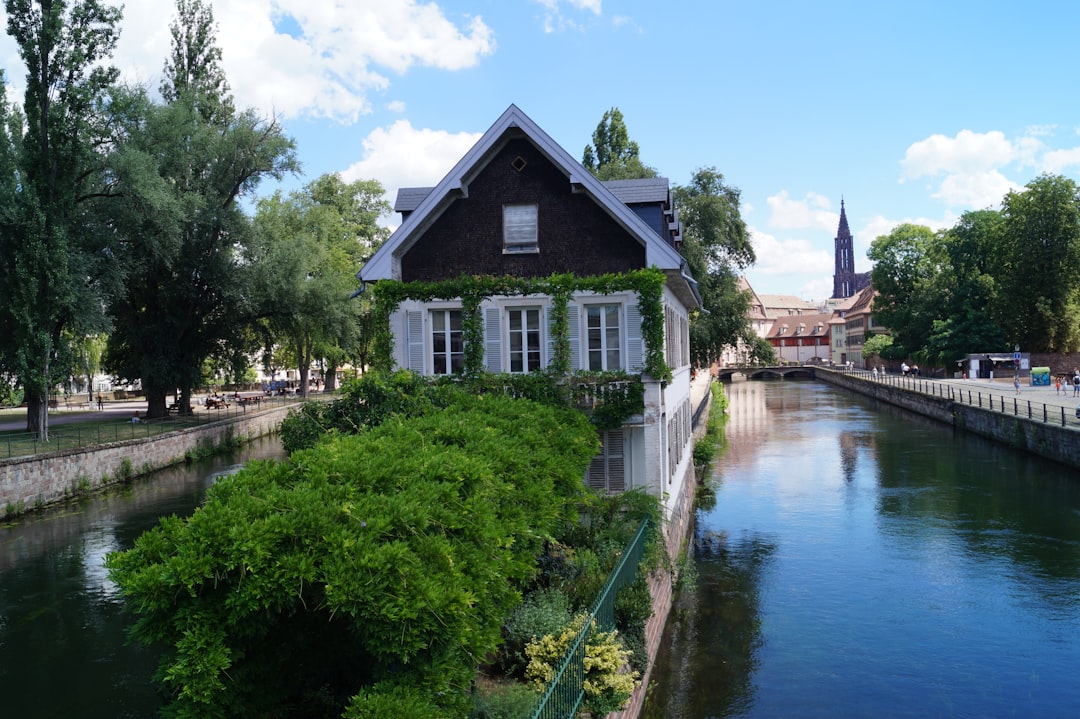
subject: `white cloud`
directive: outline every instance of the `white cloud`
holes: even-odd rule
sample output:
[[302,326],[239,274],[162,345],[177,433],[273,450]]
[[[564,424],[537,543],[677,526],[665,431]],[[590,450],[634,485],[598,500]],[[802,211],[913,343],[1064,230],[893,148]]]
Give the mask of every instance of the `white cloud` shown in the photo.
[[771,210],[769,225],[776,228],[791,229],[813,228],[834,231],[839,224],[839,214],[830,210],[830,200],[826,197],[809,191],[803,200],[790,200],[787,191],[782,189],[778,194],[767,197],[767,203]]
[[751,227],[750,231],[756,257],[754,272],[758,274],[777,276],[797,276],[811,274],[831,276],[834,262],[833,251],[816,248],[810,241],[794,238],[778,239],[776,236]]
[[569,29],[582,30],[583,26],[571,19],[563,9],[563,5],[568,5],[572,9],[591,12],[598,17],[602,14],[602,0],[533,0],[547,9],[542,22],[543,32],[550,33]]
[[[286,117],[307,116],[349,121],[371,111],[370,93],[383,91],[391,84],[387,73],[402,74],[419,65],[454,71],[472,66],[495,50],[494,32],[477,15],[456,21],[447,17],[437,3],[412,0],[214,0],[213,9],[225,69],[238,105]],[[114,60],[126,79],[156,88],[171,41],[169,27],[175,15],[175,0],[141,0],[125,5],[121,37]],[[25,73],[9,36],[0,37],[0,54],[9,79],[22,83]]]
[[1016,158],[1016,149],[1000,130],[977,134],[969,130],[962,130],[953,138],[936,134],[924,140],[915,143],[908,148],[901,163],[904,178],[912,179],[944,173],[971,173],[987,171],[1008,164]]
[[406,104],[404,101],[397,100],[387,103],[386,107],[389,111],[400,114],[405,112],[406,108]]
[[1007,192],[1014,189],[1018,189],[1020,185],[1010,180],[996,170],[969,174],[953,174],[948,176],[941,182],[939,190],[931,196],[945,200],[948,206],[981,209],[997,207]]
[[1045,153],[1042,158],[1041,167],[1042,171],[1054,174],[1061,174],[1066,168],[1075,167],[1080,168],[1080,147],[1075,148],[1050,151]]
[[[340,173],[346,182],[364,178],[378,178],[386,190],[388,201],[393,204],[398,188],[432,186],[439,182],[454,165],[477,141],[483,133],[452,133],[442,130],[413,128],[409,120],[401,119],[386,128],[377,128],[362,140],[363,158]],[[399,219],[396,215],[391,219],[395,226]]]

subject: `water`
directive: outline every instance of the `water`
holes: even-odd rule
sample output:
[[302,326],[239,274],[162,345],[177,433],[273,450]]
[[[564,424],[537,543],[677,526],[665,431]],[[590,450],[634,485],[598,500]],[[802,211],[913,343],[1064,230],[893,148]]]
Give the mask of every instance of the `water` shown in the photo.
[[730,384],[731,417],[726,430],[728,449],[717,461],[712,485],[716,503],[699,508],[695,538],[697,584],[679,596],[668,624],[644,717],[676,719],[787,717],[1080,717],[1080,473],[1019,453],[815,383],[783,381]]
[[157,660],[154,651],[126,643],[125,630],[132,617],[122,611],[116,587],[108,579],[102,563],[109,552],[129,548],[141,533],[155,525],[159,516],[191,514],[217,476],[237,470],[246,460],[284,457],[278,439],[262,439],[229,456],[164,470],[124,488],[57,510],[0,527],[0,715],[19,719],[68,717],[114,719],[132,717],[155,717],[162,703],[151,677]]

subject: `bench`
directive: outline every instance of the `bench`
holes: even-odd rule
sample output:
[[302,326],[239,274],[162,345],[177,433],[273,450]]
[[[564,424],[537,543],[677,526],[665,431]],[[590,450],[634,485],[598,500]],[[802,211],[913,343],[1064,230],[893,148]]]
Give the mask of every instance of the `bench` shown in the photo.
[[228,408],[229,404],[223,400],[216,399],[211,397],[206,398],[205,406],[209,409],[217,409]]

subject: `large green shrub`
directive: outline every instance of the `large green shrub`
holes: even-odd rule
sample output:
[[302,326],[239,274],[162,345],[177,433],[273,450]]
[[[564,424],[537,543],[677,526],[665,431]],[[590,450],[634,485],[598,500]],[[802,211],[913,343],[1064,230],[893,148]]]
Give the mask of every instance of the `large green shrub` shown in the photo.
[[569,623],[573,617],[569,598],[562,592],[556,589],[545,588],[529,594],[514,611],[507,622],[504,630],[505,640],[502,651],[503,656],[502,665],[507,674],[513,676],[521,675],[529,661],[524,650],[528,644],[546,635],[558,632]]
[[137,615],[133,633],[141,641],[165,645],[158,675],[171,698],[170,713],[178,717],[259,716],[339,716],[347,705],[350,717],[375,716],[387,706],[433,706],[450,718],[466,715],[472,702],[468,691],[476,665],[500,646],[502,623],[520,601],[520,590],[532,579],[544,541],[571,522],[581,497],[583,475],[598,446],[596,433],[580,413],[497,396],[457,396],[439,413],[408,419],[392,416],[370,431],[321,443],[314,449],[295,452],[287,463],[256,463],[211,487],[204,505],[189,519],[168,518],[138,539],[133,549],[108,556],[109,573]]

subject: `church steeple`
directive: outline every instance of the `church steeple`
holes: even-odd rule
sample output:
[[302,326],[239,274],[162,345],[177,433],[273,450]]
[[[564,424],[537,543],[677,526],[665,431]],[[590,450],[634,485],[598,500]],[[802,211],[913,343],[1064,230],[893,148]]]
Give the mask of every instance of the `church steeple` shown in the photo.
[[844,201],[842,197],[839,224],[837,234],[834,240],[835,254],[834,284],[832,298],[837,299],[851,297],[869,284],[869,278],[868,273],[854,273],[853,238],[849,228]]

